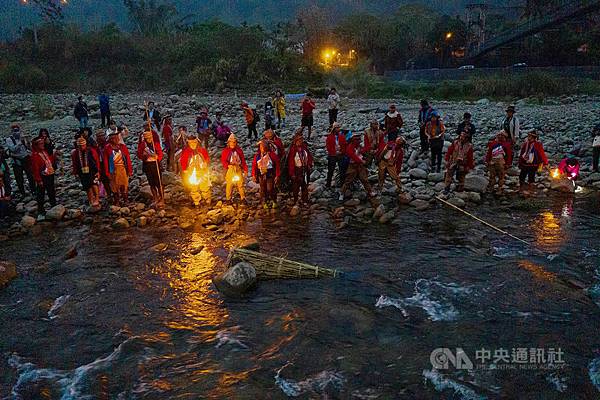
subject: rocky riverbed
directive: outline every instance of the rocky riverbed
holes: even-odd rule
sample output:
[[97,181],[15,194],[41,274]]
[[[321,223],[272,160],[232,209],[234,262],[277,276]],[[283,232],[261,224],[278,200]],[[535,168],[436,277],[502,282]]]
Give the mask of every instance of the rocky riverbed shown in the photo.
[[[443,191],[443,174],[430,172],[428,155],[420,155],[418,149],[417,102],[397,99],[343,99],[339,116],[343,128],[362,131],[373,117],[381,118],[389,102],[395,102],[405,121],[403,132],[410,145],[406,153],[402,173],[403,193],[398,196],[389,179],[375,204],[368,203],[362,187],[353,192],[353,197],[341,203],[337,199],[337,191],[325,189],[326,161],[324,138],[327,122],[327,108],[324,100],[318,100],[315,118],[315,132],[310,146],[315,156],[316,166],[311,178],[311,206],[301,209],[290,201],[281,201],[279,210],[264,211],[258,207],[258,186],[248,181],[249,206],[242,208],[225,206],[219,201],[211,208],[198,212],[188,207],[189,201],[179,178],[171,173],[164,173],[168,208],[159,211],[149,208],[151,194],[134,153],[144,111],[144,101],[154,101],[161,112],[173,114],[175,126],[186,125],[192,130],[197,110],[204,105],[208,106],[211,118],[217,109],[223,111],[225,120],[235,131],[249,163],[255,150],[255,141],[247,139],[243,114],[239,107],[241,99],[258,104],[259,111],[265,99],[249,96],[150,94],[132,94],[115,94],[110,97],[113,119],[130,127],[132,135],[126,140],[132,154],[135,173],[130,182],[130,204],[126,207],[106,207],[102,212],[92,215],[86,213],[85,196],[76,177],[70,175],[70,154],[77,122],[72,115],[76,94],[30,95],[5,95],[0,98],[0,130],[7,135],[9,122],[18,122],[29,136],[34,136],[41,127],[47,128],[61,153],[61,169],[57,180],[58,206],[48,212],[48,221],[38,225],[35,220],[36,204],[32,197],[16,198],[16,216],[1,228],[5,238],[29,232],[38,233],[50,224],[88,224],[98,222],[119,230],[132,226],[193,229],[198,224],[212,231],[232,229],[266,214],[275,216],[285,214],[292,216],[318,214],[331,215],[339,229],[354,223],[399,223],[402,214],[408,207],[421,212],[436,204],[435,196]],[[579,184],[588,190],[600,189],[600,174],[591,172],[590,132],[595,120],[594,110],[598,109],[599,98],[587,97],[566,97],[546,100],[546,104],[529,104],[526,99],[516,102],[522,133],[532,128],[542,128],[541,139],[553,166],[572,149],[580,148],[582,172]],[[440,111],[447,127],[447,149],[465,110],[471,112],[478,132],[474,140],[476,167],[466,179],[466,192],[449,194],[448,200],[459,207],[488,206],[499,203],[505,206],[523,201],[516,197],[518,169],[509,169],[507,197],[498,198],[484,194],[487,182],[483,161],[487,142],[497,131],[507,103],[482,100],[474,102],[436,102],[432,105]],[[224,186],[219,159],[221,148],[213,145],[210,150],[214,180],[213,192],[217,201],[224,196]],[[288,116],[286,128],[279,131],[285,145],[289,146],[294,130],[300,125],[299,106],[288,99]],[[99,104],[88,95],[88,104],[91,111],[90,124],[95,128],[100,126]],[[550,196],[551,183],[544,172],[537,182],[537,196]],[[376,171],[372,169],[370,179],[376,182]]]

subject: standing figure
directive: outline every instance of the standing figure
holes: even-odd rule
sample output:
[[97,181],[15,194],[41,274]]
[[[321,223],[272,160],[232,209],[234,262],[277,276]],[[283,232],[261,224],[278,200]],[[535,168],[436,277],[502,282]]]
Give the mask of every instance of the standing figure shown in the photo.
[[[535,177],[538,170],[542,165],[547,167],[548,161],[542,143],[538,140],[539,136],[536,130],[532,130],[528,134],[527,138],[521,147],[519,157],[519,166],[520,170],[519,180],[520,186],[519,190],[522,194],[532,189],[535,182]],[[526,177],[528,181],[528,187],[526,188],[525,183]]]
[[258,139],[257,122],[258,124],[258,115],[256,112],[256,106],[248,104],[248,103],[244,101],[241,103],[241,107],[244,112],[244,115],[248,131],[248,138],[250,139],[254,136],[255,139]]
[[72,170],[72,174],[78,176],[80,180],[83,189],[86,193],[91,211],[98,211],[100,208],[99,191],[101,164],[98,154],[94,147],[88,146],[86,139],[80,136],[76,141],[77,147],[71,152]]
[[333,122],[330,132],[326,137],[327,162],[327,170],[326,187],[330,189],[336,166],[338,167],[339,173],[343,176],[344,174],[342,170],[342,163],[346,150],[347,143],[345,136],[341,132],[339,123]]
[[18,189],[22,196],[25,196],[24,179],[24,175],[26,175],[31,193],[36,193],[36,185],[31,170],[31,160],[32,148],[29,139],[24,135],[22,135],[20,127],[18,124],[11,124],[11,134],[5,141],[5,143],[8,154],[12,159],[13,172]]
[[435,170],[438,174],[441,170],[442,156],[444,145],[445,127],[437,111],[432,111],[431,119],[427,124],[425,128],[425,133],[428,138],[431,155],[431,172]]
[[9,212],[11,197],[11,190],[10,181],[6,180],[6,175],[4,171],[0,168],[0,220],[8,216]]
[[106,196],[107,199],[111,197],[111,193],[109,176],[106,175],[104,154],[104,150],[108,143],[106,133],[101,129],[96,130],[96,145],[95,149],[97,153],[100,162],[99,167],[99,177],[101,184],[100,192],[100,196]]
[[266,130],[273,128],[274,126],[273,122],[274,118],[274,113],[273,102],[272,98],[269,98],[265,103],[264,107],[265,129]]
[[84,128],[88,126],[89,115],[88,111],[88,107],[82,96],[79,96],[76,104],[74,108],[74,114],[75,118],[79,121],[80,128]]
[[445,186],[444,193],[448,195],[453,179],[455,175],[458,181],[457,191],[460,192],[464,191],[465,178],[468,172],[474,168],[473,145],[469,142],[467,133],[463,132],[450,146],[446,155],[446,165],[447,167],[445,179]]
[[128,190],[129,178],[133,173],[131,160],[129,151],[125,145],[119,142],[119,132],[112,132],[109,136],[109,142],[104,149],[104,165],[105,175],[109,177],[109,184],[112,195],[112,200],[114,205],[119,206],[128,202]]
[[230,203],[232,202],[232,192],[234,184],[237,188],[242,204],[246,204],[245,193],[244,187],[248,169],[242,149],[238,145],[237,137],[232,133],[227,141],[227,146],[223,151],[221,155],[221,161],[225,171],[226,189],[226,201]]
[[145,174],[153,196],[153,206],[159,208],[164,208],[164,189],[162,183],[162,177],[160,163],[163,157],[163,153],[158,135],[155,131],[145,130],[138,140],[137,155],[142,162],[142,169]]
[[426,99],[422,99],[420,103],[421,107],[419,111],[418,118],[418,123],[420,131],[420,137],[421,153],[426,153],[429,149],[429,139],[426,133],[426,126],[430,121],[434,110]]
[[41,138],[44,142],[44,147],[48,154],[53,155],[54,153],[55,145],[50,136],[48,129],[42,127],[39,131],[37,138]]
[[398,136],[403,125],[403,120],[401,114],[397,110],[395,104],[390,104],[389,109],[384,118],[384,125],[388,141],[394,141]]
[[370,184],[368,181],[368,172],[365,164],[364,155],[368,149],[362,146],[361,145],[361,133],[354,133],[351,138],[350,142],[347,147],[346,154],[349,158],[349,164],[345,175],[345,179],[341,189],[339,199],[340,201],[344,200],[345,194],[354,181],[357,179],[361,182],[369,198],[375,197]]
[[339,95],[334,87],[332,87],[327,98],[329,117],[329,126],[331,127],[335,121],[337,123],[338,110],[340,99]]
[[380,147],[385,144],[385,133],[380,128],[379,122],[375,118],[370,122],[370,126],[365,130],[364,137],[364,143],[367,150],[365,154],[365,165],[369,168],[372,162],[376,159],[376,155]]
[[301,204],[308,204],[308,186],[313,166],[313,158],[303,137],[301,129],[295,135],[291,146],[288,153],[288,174],[292,181],[292,190],[294,203],[298,203],[298,197],[301,190]]
[[485,160],[489,173],[489,183],[487,189],[488,192],[493,192],[497,181],[498,185],[497,194],[500,195],[503,193],[503,187],[505,182],[506,168],[512,164],[512,145],[507,139],[506,131],[502,130],[498,132],[495,138],[490,141],[487,146],[487,151]]
[[232,131],[230,127],[223,121],[222,117],[223,113],[218,109],[215,114],[215,119],[213,122],[213,126],[212,128],[214,137],[218,141],[220,146],[224,146],[228,138]]
[[301,103],[300,110],[301,108],[301,128],[308,128],[308,133],[307,140],[311,140],[312,127],[314,123],[313,112],[316,106],[314,101],[311,97],[310,93],[305,95]]
[[598,124],[593,128],[592,135],[593,139],[592,144],[592,156],[593,172],[599,172],[600,150],[600,124]]
[[277,129],[285,128],[286,110],[286,104],[285,97],[281,90],[277,90],[275,96],[273,103],[277,119]]
[[200,142],[194,134],[187,137],[187,146],[182,150],[180,161],[182,174],[182,179],[187,187],[191,190],[191,197],[195,206],[199,205],[201,198],[210,206],[212,198],[211,194],[210,161],[208,151],[204,148],[200,146]]
[[208,109],[204,106],[200,111],[199,115],[196,119],[196,130],[199,140],[203,143],[204,148],[208,148],[208,140],[212,134],[212,121],[208,117]]
[[404,157],[404,150],[405,140],[401,135],[394,141],[389,141],[387,144],[381,143],[377,152],[378,168],[378,192],[382,191],[385,180],[386,173],[389,175],[396,185],[397,192],[401,192],[402,186],[399,174],[400,174]]
[[109,123],[111,118],[110,105],[110,101],[109,96],[105,94],[102,94],[98,96],[99,106],[100,106],[101,122],[101,126],[102,128],[106,127]]
[[511,143],[513,149],[513,153],[516,153],[518,144],[517,140],[521,138],[520,129],[520,123],[519,118],[515,115],[516,111],[515,106],[511,105],[506,108],[506,116],[503,120],[501,124],[501,129],[505,131],[508,135],[508,139]]
[[146,122],[150,122],[153,130],[160,133],[161,123],[162,121],[160,112],[155,108],[155,103],[151,100],[147,105],[147,110],[144,114],[143,119]]
[[260,185],[260,198],[263,208],[267,209],[269,205],[273,208],[277,208],[277,194],[276,189],[280,176],[280,160],[276,153],[270,149],[265,140],[258,143],[258,150],[253,159],[252,168],[252,176],[255,182]]
[[45,195],[47,194],[51,207],[56,206],[55,177],[56,160],[53,155],[49,155],[44,148],[44,141],[40,138],[36,138],[33,143],[33,150],[31,158],[31,163],[32,173],[36,184],[37,196],[38,218],[43,219],[46,212],[44,207],[45,199]]
[[172,116],[167,114],[163,120],[162,134],[163,148],[166,155],[166,165],[167,171],[173,171],[174,167],[174,161],[175,147],[173,133],[173,125]]
[[471,122],[472,118],[472,116],[469,112],[465,112],[463,116],[463,120],[458,126],[456,132],[457,138],[462,132],[466,132],[468,136],[468,140],[472,143],[473,136],[474,136],[476,132],[476,128],[474,124]]

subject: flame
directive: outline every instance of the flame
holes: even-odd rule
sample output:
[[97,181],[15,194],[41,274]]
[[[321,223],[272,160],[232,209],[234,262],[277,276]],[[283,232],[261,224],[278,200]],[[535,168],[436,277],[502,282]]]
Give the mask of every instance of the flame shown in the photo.
[[234,183],[239,182],[241,178],[240,175],[236,174],[234,176],[233,174],[232,181]]
[[190,185],[196,186],[200,183],[198,177],[198,175],[195,167],[189,177],[189,181],[188,179]]
[[555,168],[552,172],[552,178],[556,179],[560,178],[560,172],[558,168]]

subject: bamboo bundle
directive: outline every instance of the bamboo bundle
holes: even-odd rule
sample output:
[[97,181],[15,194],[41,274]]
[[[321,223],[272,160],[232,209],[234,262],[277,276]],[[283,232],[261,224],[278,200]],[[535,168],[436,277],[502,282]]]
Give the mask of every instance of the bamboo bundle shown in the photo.
[[258,279],[277,279],[281,278],[294,279],[305,279],[331,277],[335,278],[340,276],[340,272],[335,269],[330,269],[289,260],[285,258],[272,256],[246,249],[240,248],[234,248],[230,253],[227,262],[228,268],[241,261],[247,262],[255,268]]

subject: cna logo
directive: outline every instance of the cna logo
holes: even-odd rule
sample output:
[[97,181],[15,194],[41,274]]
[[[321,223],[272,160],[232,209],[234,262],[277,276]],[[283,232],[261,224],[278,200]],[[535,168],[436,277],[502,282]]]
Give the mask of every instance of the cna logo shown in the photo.
[[452,366],[457,369],[468,370],[472,370],[474,366],[471,360],[462,348],[456,348],[455,352],[448,348],[435,348],[430,355],[430,361],[434,369],[445,370],[449,369]]

